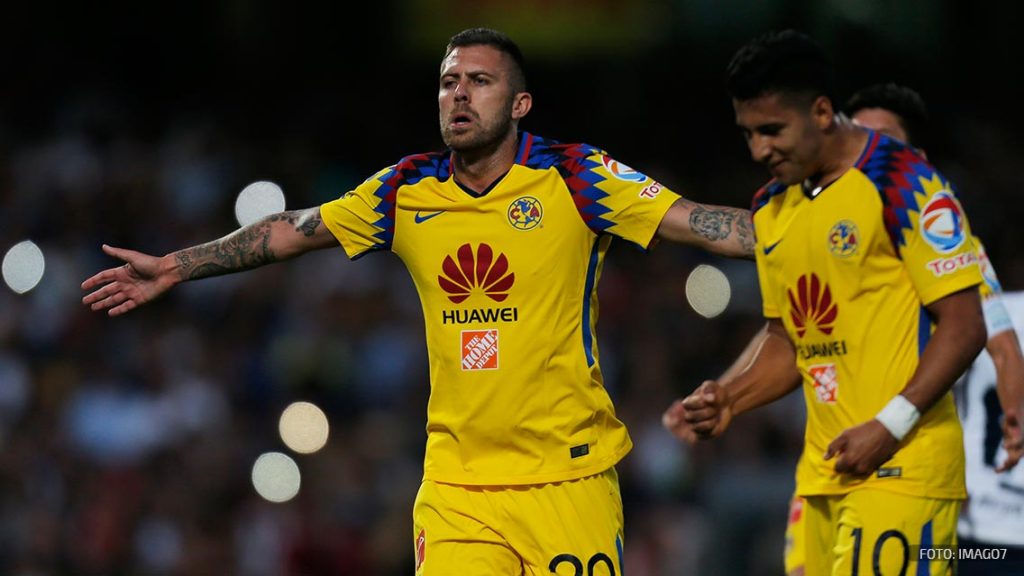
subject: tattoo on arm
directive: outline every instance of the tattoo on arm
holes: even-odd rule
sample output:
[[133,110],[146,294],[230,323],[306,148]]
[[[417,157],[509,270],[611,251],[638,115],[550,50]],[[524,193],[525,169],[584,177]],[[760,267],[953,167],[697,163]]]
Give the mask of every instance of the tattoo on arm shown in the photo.
[[180,270],[180,275],[183,280],[191,280],[231,273],[250,269],[278,261],[279,257],[270,246],[273,233],[281,234],[283,230],[274,226],[278,222],[284,222],[293,227],[294,231],[308,238],[314,236],[322,223],[318,208],[302,211],[291,211],[274,214],[220,239],[176,252],[175,258]]
[[321,225],[322,221],[317,209],[316,211],[308,215],[296,229],[296,231],[300,231],[307,237],[311,237],[316,233],[316,229]]
[[243,228],[221,239],[176,252],[175,256],[182,280],[191,280],[246,270],[277,261],[269,245],[271,236],[272,224],[276,220],[275,215]]
[[725,240],[734,235],[741,248],[742,255],[753,258],[754,236],[750,212],[743,209],[723,207],[705,207],[697,204],[691,212],[689,221],[691,229],[699,236],[713,242]]

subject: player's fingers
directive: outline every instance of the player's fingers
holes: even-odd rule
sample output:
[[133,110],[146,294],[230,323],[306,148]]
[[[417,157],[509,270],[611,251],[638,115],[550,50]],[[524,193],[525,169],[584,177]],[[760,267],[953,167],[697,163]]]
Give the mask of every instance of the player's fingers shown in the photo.
[[96,311],[113,307],[122,303],[128,299],[128,296],[122,292],[117,292],[98,302],[93,303],[90,308],[94,311]]
[[703,394],[698,391],[685,398],[680,402],[680,406],[686,411],[698,410],[706,407],[708,403]]
[[109,255],[128,263],[133,258],[140,253],[135,251],[111,246],[103,243],[102,248],[105,253]]
[[706,407],[695,410],[688,410],[683,413],[682,417],[684,421],[692,425],[717,420],[720,411],[714,407]]
[[681,422],[673,426],[667,426],[667,428],[674,437],[691,445],[695,444],[699,439],[697,435],[691,427],[682,422]]
[[840,452],[835,461],[834,468],[837,473],[848,473],[852,472],[854,468],[852,460],[845,452]]
[[126,313],[132,310],[137,307],[137,303],[133,300],[129,299],[120,305],[110,309],[107,314],[112,317],[118,316]]
[[[828,446],[825,452],[824,457],[825,460],[829,460],[838,454],[840,454],[846,449],[847,439],[844,434],[842,434],[831,442]],[[838,460],[837,462],[837,468],[838,466]]]
[[102,271],[85,280],[81,285],[82,290],[89,290],[101,285],[117,280],[117,272],[120,268],[114,268]]
[[712,380],[705,380],[695,392],[694,395],[699,395],[706,403],[713,404],[718,404],[721,396],[720,389],[716,382]]
[[716,429],[719,423],[717,419],[709,419],[694,423],[691,423],[689,427],[693,432],[696,435],[703,438],[710,438],[715,436],[717,431]]
[[82,300],[83,304],[89,305],[104,299],[120,290],[120,285],[116,282],[106,284],[106,285],[86,295]]
[[682,416],[684,409],[682,405],[682,400],[678,399],[671,404],[665,411],[662,416],[662,422],[663,426],[671,430],[681,422]]
[[1003,432],[1004,442],[1009,450],[1011,446],[1019,446],[1024,445],[1024,428],[1022,428],[1021,421],[1017,414],[1012,413],[1004,415],[1001,425]]
[[1010,452],[1004,462],[996,468],[996,473],[1001,473],[1006,472],[1014,468],[1020,461],[1022,454],[1019,450],[1015,452]]

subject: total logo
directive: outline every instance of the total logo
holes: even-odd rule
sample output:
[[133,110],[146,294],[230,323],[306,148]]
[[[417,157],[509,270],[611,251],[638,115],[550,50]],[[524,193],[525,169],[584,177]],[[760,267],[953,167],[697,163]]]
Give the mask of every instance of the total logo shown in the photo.
[[803,275],[798,279],[795,291],[791,288],[787,289],[788,300],[791,306],[790,315],[798,337],[803,338],[812,324],[817,330],[826,335],[830,335],[833,330],[833,326],[838,314],[838,305],[833,300],[830,289],[826,283],[822,283],[816,274],[812,273]]
[[616,178],[628,182],[641,183],[645,182],[648,178],[645,174],[641,173],[626,165],[606,156],[601,156],[603,166]]
[[951,274],[967,267],[978,264],[978,253],[972,250],[948,257],[933,260],[927,263],[927,268],[931,271],[934,276],[940,277],[947,274]]
[[946,189],[935,194],[921,211],[919,220],[923,238],[937,251],[941,253],[949,253],[960,247],[966,239],[963,210],[954,195]]

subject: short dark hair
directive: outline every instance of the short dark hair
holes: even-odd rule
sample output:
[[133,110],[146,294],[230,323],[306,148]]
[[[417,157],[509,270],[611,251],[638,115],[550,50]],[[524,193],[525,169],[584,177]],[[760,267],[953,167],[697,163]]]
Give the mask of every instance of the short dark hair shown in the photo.
[[509,37],[503,33],[492,29],[479,27],[464,30],[451,37],[445,51],[444,59],[457,47],[484,45],[493,47],[511,57],[514,64],[510,80],[514,91],[519,92],[526,91],[525,61],[522,52],[517,44]]
[[861,110],[871,108],[878,108],[886,110],[896,115],[902,127],[907,134],[908,143],[916,147],[924,147],[927,134],[928,118],[928,113],[926,105],[919,93],[911,88],[894,83],[884,83],[866,87],[853,94],[847,102],[844,110],[848,115],[852,116]]
[[804,97],[811,100],[820,96],[826,96],[834,101],[834,74],[831,61],[820,45],[810,37],[794,30],[783,30],[762,35],[745,44],[732,58],[727,68],[727,89],[733,98],[740,101],[750,100],[769,94]]

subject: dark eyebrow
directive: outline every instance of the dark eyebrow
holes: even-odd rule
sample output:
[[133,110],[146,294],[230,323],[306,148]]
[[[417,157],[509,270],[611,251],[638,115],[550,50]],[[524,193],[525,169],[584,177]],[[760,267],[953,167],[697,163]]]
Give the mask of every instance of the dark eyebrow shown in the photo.
[[464,75],[470,78],[474,78],[484,76],[494,78],[498,77],[494,73],[484,70],[472,70],[462,73],[448,72],[441,75],[441,79],[448,77],[458,77]]
[[785,124],[781,122],[770,122],[755,126],[752,131],[755,131],[759,133],[778,132],[785,127]]

